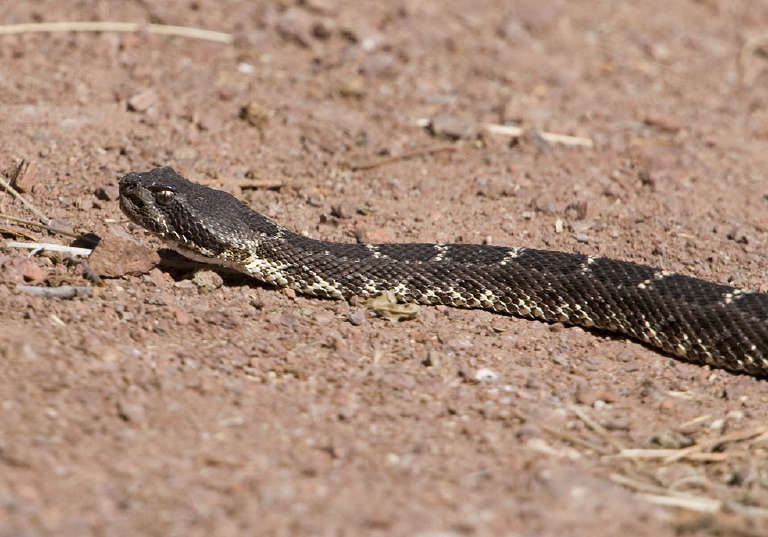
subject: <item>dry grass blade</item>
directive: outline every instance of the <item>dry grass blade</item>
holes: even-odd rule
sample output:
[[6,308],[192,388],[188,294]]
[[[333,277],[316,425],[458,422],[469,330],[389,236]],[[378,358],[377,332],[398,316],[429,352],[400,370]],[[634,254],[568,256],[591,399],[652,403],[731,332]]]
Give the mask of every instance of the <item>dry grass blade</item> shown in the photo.
[[[665,459],[677,455],[679,451],[678,449],[624,449],[619,453],[612,456],[613,458],[628,459]],[[723,462],[730,456],[724,453],[692,453],[685,456],[686,459],[699,462]]]
[[[590,148],[594,146],[594,142],[589,138],[567,135],[545,132],[541,131],[536,133],[544,140],[550,143],[556,143],[561,145],[587,147]],[[526,129],[519,127],[495,124],[491,123],[482,123],[483,128],[492,133],[513,137],[519,137],[525,133]]]
[[703,450],[712,448],[726,443],[747,440],[768,433],[768,425],[755,428],[744,431],[738,431],[705,441],[690,447],[677,450],[675,454],[668,457],[665,462],[669,463],[678,461],[684,458],[689,457],[693,454],[702,452]]
[[622,443],[614,438],[600,425],[596,422],[577,406],[571,404],[570,410],[586,424],[591,429],[620,452],[625,449]]
[[[542,139],[550,143],[555,143],[563,145],[592,148],[595,145],[592,139],[583,137],[551,133],[537,130],[536,134]],[[521,127],[489,123],[481,123],[480,126],[488,132],[495,134],[507,136],[515,138],[523,135],[528,129]],[[418,127],[427,127],[431,124],[431,120],[426,118],[418,118],[415,123]]]
[[563,441],[567,442],[584,449],[594,452],[601,456],[607,456],[611,454],[600,446],[597,446],[571,433],[555,429],[536,420],[517,410],[513,411],[517,418],[526,423],[534,423],[544,431],[553,436]]
[[78,21],[61,21],[63,22],[34,23],[0,26],[0,34],[39,33],[61,32],[65,31],[72,32],[133,32],[144,31],[151,34],[168,35],[231,44],[235,37],[231,34],[187,27],[126,22]]
[[668,506],[684,508],[700,512],[706,512],[710,513],[720,511],[724,505],[722,501],[713,499],[674,491],[666,488],[635,480],[620,474],[610,474],[610,480],[622,486],[632,489],[637,492],[640,497],[652,503]]
[[640,493],[639,497],[651,503],[664,506],[681,508],[706,513],[715,513],[722,510],[724,506],[723,501],[702,497],[682,497],[667,495],[663,495]]

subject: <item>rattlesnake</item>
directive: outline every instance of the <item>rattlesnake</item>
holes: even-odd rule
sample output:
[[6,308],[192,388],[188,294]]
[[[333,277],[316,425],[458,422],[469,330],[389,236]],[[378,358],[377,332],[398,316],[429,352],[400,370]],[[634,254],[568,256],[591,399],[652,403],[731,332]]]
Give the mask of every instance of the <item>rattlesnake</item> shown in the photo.
[[274,223],[229,194],[188,181],[166,166],[143,173],[129,173],[120,180],[120,207],[130,219],[163,239],[173,248],[191,259],[229,267],[272,285],[292,288],[302,293],[334,299],[349,299],[353,296],[372,297],[390,291],[399,301],[487,309],[495,312],[622,333],[684,360],[763,377],[768,375],[768,294],[738,289],[647,266],[607,258],[529,248],[459,244],[362,244],[327,242],[304,237]]

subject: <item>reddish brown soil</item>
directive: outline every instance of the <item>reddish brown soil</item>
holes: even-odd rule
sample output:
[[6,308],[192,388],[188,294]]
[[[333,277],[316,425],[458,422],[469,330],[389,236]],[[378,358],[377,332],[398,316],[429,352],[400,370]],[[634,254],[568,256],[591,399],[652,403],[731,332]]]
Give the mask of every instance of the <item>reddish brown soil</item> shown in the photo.
[[[768,27],[768,2],[760,0],[444,1],[385,2],[336,0],[126,2],[41,0],[0,5],[0,24],[64,21],[135,21],[204,28],[237,35],[233,44],[143,33],[29,33],[0,36],[1,168],[10,173],[23,158],[32,165],[19,180],[27,198],[62,226],[108,238],[123,235],[155,250],[161,245],[124,219],[113,196],[119,174],[168,164],[191,179],[229,190],[284,225],[329,240],[489,242],[613,256],[749,288],[768,288],[765,253],[768,236],[768,64],[759,47],[746,47]],[[474,311],[424,307],[416,320],[395,323],[371,317],[359,306],[296,296],[225,274],[223,284],[210,274],[164,268],[108,279],[95,296],[64,300],[29,296],[16,285],[89,285],[79,265],[3,246],[0,256],[0,535],[182,535],[639,536],[768,535],[768,437],[759,435],[768,413],[768,383],[682,363],[623,338]],[[590,138],[594,148],[572,147],[527,134],[517,140],[486,132],[455,142],[432,134],[418,122],[438,115]],[[616,457],[630,449],[678,449],[697,446],[689,458]],[[351,166],[447,145],[455,148],[356,171]],[[19,203],[3,193],[1,212],[31,218]],[[68,238],[31,230],[32,240],[68,244]],[[476,380],[484,368],[494,372],[492,380]],[[121,249],[110,257],[140,256]]]

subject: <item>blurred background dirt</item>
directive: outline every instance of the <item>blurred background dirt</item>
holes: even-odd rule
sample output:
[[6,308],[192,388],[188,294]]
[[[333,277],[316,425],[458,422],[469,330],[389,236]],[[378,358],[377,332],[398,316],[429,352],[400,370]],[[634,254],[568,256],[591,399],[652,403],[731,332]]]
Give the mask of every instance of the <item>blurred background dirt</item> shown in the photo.
[[[386,2],[335,0],[274,1],[37,1],[0,3],[0,25],[68,21],[125,21],[205,29],[232,35],[232,42],[141,32],[26,32],[0,36],[0,168],[8,178],[23,160],[29,165],[16,184],[57,226],[103,236],[101,274],[132,258],[145,264],[119,270],[91,295],[68,300],[31,296],[16,286],[91,286],[82,267],[57,254],[34,254],[4,245],[0,253],[0,535],[358,535],[465,536],[766,535],[768,531],[768,387],[764,381],[685,364],[622,338],[473,311],[423,307],[417,319],[396,324],[372,317],[362,306],[298,297],[231,275],[154,266],[159,243],[126,221],[115,202],[120,174],[168,164],[190,179],[230,191],[283,225],[317,238],[342,241],[444,241],[528,246],[617,257],[734,285],[766,290],[768,122],[768,2],[761,0],[434,1]],[[69,243],[69,238],[6,224],[3,240]],[[0,213],[35,219],[18,201],[3,193]],[[523,127],[520,138],[491,132],[486,124]],[[552,141],[542,132],[566,135],[591,146]]]

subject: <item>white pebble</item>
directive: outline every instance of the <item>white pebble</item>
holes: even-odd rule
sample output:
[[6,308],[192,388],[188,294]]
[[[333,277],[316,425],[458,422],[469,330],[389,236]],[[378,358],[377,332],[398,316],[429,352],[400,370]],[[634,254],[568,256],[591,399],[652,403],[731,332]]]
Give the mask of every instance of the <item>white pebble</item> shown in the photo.
[[475,380],[482,382],[487,382],[496,381],[498,378],[498,374],[491,370],[487,368],[483,368],[478,370],[475,375]]

